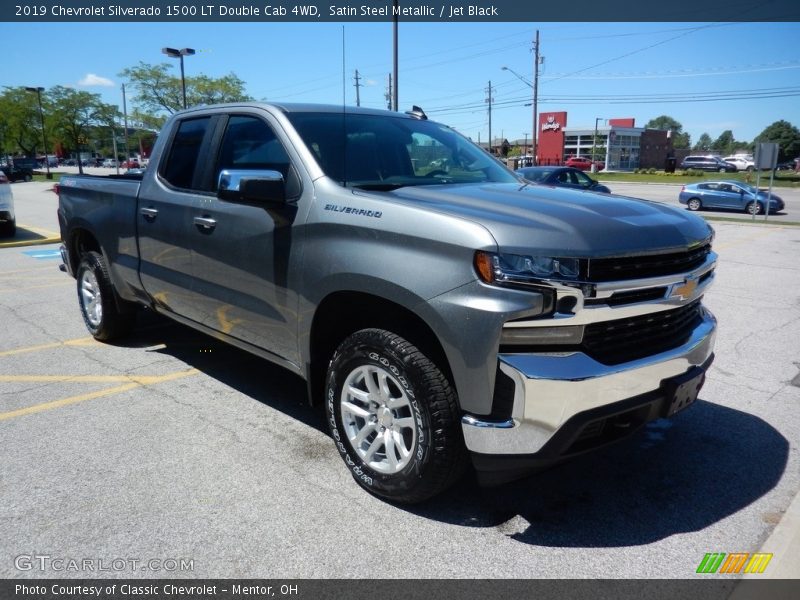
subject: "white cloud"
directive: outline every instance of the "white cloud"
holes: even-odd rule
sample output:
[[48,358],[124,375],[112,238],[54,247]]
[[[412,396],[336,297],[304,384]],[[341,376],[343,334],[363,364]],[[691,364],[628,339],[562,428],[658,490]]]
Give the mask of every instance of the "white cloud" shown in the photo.
[[112,87],[115,85],[114,82],[107,78],[96,75],[92,73],[88,73],[85,77],[78,82],[78,86],[89,87],[95,86]]

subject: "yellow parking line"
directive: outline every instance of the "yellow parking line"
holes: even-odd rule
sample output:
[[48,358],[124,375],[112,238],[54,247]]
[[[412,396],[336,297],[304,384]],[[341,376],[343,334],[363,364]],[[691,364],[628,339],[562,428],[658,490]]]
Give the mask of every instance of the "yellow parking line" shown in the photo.
[[17,226],[19,228],[24,229],[43,236],[50,238],[56,237],[57,241],[61,241],[60,237],[60,233],[55,231],[50,230],[18,223]]
[[146,376],[124,375],[109,375],[105,376],[101,375],[0,375],[0,382],[13,383],[17,382],[30,383],[114,383],[121,382],[136,383],[140,385],[147,385],[159,383],[163,381],[165,376]]
[[199,370],[192,369],[162,376],[131,378],[138,380],[124,385],[66,398],[50,402],[43,403],[12,411],[0,413],[0,422],[18,417],[33,414],[66,406],[89,400],[125,392],[149,384],[161,383],[174,380],[196,374]]
[[0,414],[0,421],[3,421],[18,417],[53,409],[101,397],[124,392],[141,386],[136,383],[130,383],[125,385],[67,398],[51,402],[35,405],[25,408]]
[[85,337],[75,339],[27,347],[4,351],[0,351],[0,357],[31,352],[56,348],[63,346],[80,346],[91,345],[97,343],[92,337]]
[[0,243],[0,248],[7,248],[32,246],[52,244],[61,242],[60,236],[55,237],[49,237],[30,240],[25,240],[10,242],[6,242]]

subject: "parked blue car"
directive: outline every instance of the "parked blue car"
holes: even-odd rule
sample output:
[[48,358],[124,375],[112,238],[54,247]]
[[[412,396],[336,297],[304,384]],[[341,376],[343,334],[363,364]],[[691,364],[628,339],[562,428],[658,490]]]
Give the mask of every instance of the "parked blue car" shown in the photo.
[[[753,214],[762,214],[767,203],[768,193],[763,190],[759,190],[753,186],[739,181],[728,180],[708,181],[686,185],[681,188],[679,199],[680,203],[686,205],[689,210],[694,211],[709,208],[740,210]],[[785,205],[782,199],[773,194],[770,199],[770,212],[774,213],[784,209]]]

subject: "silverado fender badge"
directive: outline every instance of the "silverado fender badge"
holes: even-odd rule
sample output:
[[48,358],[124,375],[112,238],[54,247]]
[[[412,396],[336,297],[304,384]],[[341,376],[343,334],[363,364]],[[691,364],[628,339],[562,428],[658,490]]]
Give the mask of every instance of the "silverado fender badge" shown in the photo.
[[339,212],[356,216],[362,216],[378,218],[382,218],[382,211],[374,211],[345,206],[330,204],[325,204],[324,210],[328,211]]

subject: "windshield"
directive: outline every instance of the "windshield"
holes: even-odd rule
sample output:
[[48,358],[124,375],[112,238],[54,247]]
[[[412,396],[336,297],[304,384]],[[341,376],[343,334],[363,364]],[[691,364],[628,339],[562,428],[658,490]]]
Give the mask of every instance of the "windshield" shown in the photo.
[[740,187],[753,194],[756,194],[758,191],[756,187],[745,183],[737,182],[737,183]]
[[314,155],[325,174],[342,185],[371,189],[392,189],[414,185],[497,182],[518,183],[516,176],[478,146],[446,126],[431,121],[378,115],[330,113],[288,113],[288,117],[308,148]]
[[529,169],[523,168],[516,171],[521,175],[527,179],[533,181],[540,182],[546,179],[553,171],[545,169]]

